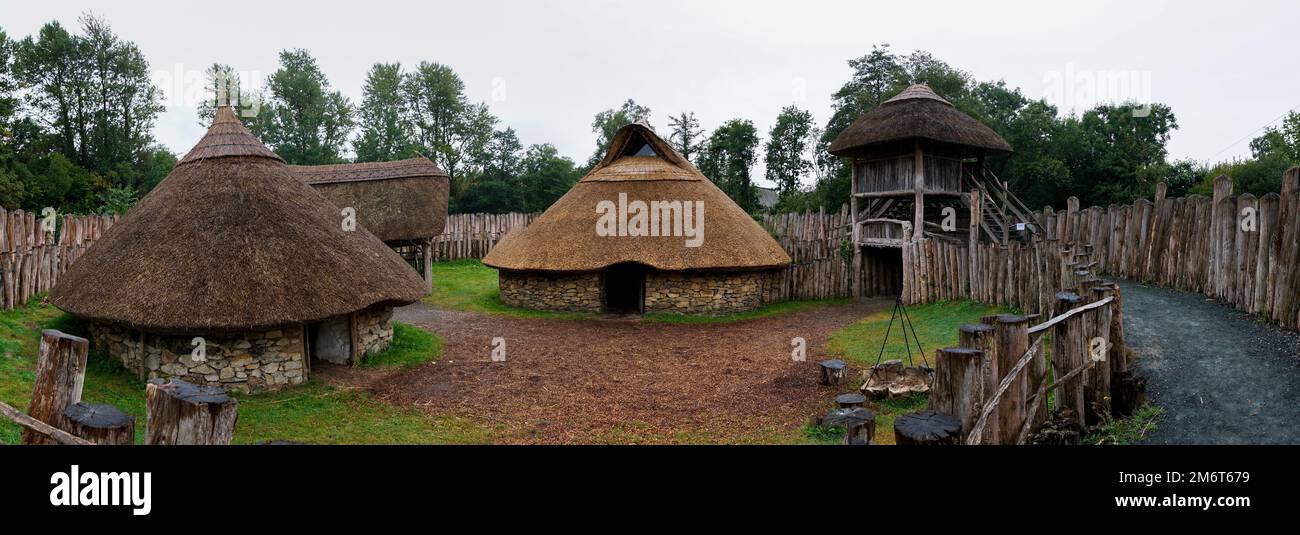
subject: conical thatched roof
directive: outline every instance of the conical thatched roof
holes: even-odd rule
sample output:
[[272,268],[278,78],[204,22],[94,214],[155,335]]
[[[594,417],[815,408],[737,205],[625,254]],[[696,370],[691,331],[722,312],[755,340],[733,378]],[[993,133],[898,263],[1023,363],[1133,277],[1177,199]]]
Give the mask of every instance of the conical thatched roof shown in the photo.
[[[604,159],[529,226],[506,237],[482,260],[485,264],[502,269],[552,271],[589,271],[624,262],[635,262],[663,270],[708,269],[750,269],[774,267],[790,263],[790,258],[776,241],[744,211],[689,162],[644,124],[627,125],[617,132]],[[596,231],[598,218],[597,205],[602,201],[619,203],[619,193],[624,193],[628,203],[660,201],[704,202],[704,241],[697,247],[688,247],[681,236],[598,236]]]
[[1008,143],[989,127],[957,109],[924,84],[918,84],[910,87],[860,117],[838,135],[829,148],[830,153],[841,156],[850,155],[854,150],[868,146],[909,139],[924,139],[995,152],[1008,152],[1012,150]]
[[208,133],[171,173],[74,263],[50,292],[51,302],[65,311],[92,320],[118,323],[141,329],[169,332],[210,332],[256,330],[314,321],[356,311],[378,304],[405,304],[419,299],[428,292],[422,279],[393,251],[364,229],[344,231],[340,210],[289,171],[284,162],[254,138],[227,106],[220,108]]

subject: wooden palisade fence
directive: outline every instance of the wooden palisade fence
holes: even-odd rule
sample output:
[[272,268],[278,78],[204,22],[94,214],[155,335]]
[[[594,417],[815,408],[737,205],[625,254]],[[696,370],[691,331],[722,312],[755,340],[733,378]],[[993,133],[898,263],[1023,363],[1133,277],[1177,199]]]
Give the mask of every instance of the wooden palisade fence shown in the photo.
[[449,214],[442,234],[433,240],[433,255],[436,260],[444,261],[466,259],[481,259],[503,238],[512,231],[527,227],[539,214],[535,213],[509,213],[501,214],[479,213]]
[[6,310],[22,306],[34,295],[47,291],[57,282],[59,276],[108,228],[117,220],[118,216],[82,215],[66,215],[52,219],[54,229],[42,224],[44,220],[38,214],[0,209],[0,295]]

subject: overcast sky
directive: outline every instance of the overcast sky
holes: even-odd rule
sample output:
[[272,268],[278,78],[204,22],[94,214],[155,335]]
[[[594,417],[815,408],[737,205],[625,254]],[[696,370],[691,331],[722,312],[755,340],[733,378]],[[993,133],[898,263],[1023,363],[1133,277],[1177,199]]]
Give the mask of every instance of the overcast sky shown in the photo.
[[[652,109],[651,123],[666,136],[669,115],[694,110],[707,131],[732,118],[751,118],[764,136],[781,108],[792,103],[812,111],[819,126],[830,116],[830,95],[851,76],[846,60],[867,54],[873,44],[889,43],[901,54],[922,49],[981,80],[1004,80],[1034,98],[1048,98],[1065,110],[1082,111],[1100,100],[1149,99],[1171,105],[1180,124],[1169,145],[1172,157],[1216,161],[1249,154],[1247,143],[1261,128],[1300,104],[1300,39],[1294,29],[1300,10],[1295,3],[1191,2],[1182,1],[992,2],[649,1],[637,2],[483,0],[401,2],[377,0],[339,2],[145,1],[0,0],[0,27],[16,38],[32,34],[51,19],[76,28],[78,15],[89,10],[107,19],[121,37],[138,43],[155,71],[187,73],[191,81],[180,90],[193,94],[206,65],[217,61],[265,77],[277,68],[277,52],[291,47],[311,50],[334,86],[359,103],[364,75],[372,63],[398,61],[410,66],[426,60],[447,64],[461,74],[470,99],[487,102],[503,124],[515,128],[524,144],[550,142],[580,164],[595,150],[591,116],[631,98]],[[155,129],[158,140],[179,153],[188,150],[202,133],[193,106],[175,87],[162,87],[170,103]]]

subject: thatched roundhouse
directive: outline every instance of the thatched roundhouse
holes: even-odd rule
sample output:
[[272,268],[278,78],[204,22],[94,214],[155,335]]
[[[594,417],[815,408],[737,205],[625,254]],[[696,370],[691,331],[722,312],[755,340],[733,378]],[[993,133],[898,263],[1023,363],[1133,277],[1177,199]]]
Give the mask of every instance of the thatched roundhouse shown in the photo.
[[528,227],[507,236],[482,261],[500,270],[501,299],[509,305],[535,309],[599,312],[666,312],[696,314],[726,313],[757,308],[775,296],[777,270],[791,261],[778,242],[696,168],[644,124],[631,124],[616,132],[604,159]]
[[338,208],[295,176],[279,157],[260,143],[238,120],[229,107],[221,107],[209,131],[168,176],[77,260],[49,293],[52,304],[92,323],[94,343],[142,377],[173,377],[240,390],[262,390],[306,381],[312,358],[352,363],[390,343],[392,307],[418,300],[428,292],[423,280],[395,253],[365,229],[344,230]]
[[355,209],[358,223],[381,240],[409,256],[413,260],[419,258],[427,280],[429,276],[433,240],[442,233],[447,218],[449,187],[449,175],[423,156],[398,161],[326,165],[290,166],[291,172],[310,185],[338,207]]

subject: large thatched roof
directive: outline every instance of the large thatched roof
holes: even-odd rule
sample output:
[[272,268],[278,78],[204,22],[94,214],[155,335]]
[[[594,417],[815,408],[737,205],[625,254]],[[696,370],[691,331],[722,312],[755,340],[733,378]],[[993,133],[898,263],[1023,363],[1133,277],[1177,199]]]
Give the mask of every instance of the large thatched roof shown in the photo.
[[383,241],[416,240],[435,237],[442,233],[447,215],[449,184],[448,174],[424,156],[399,161],[308,166],[290,166],[291,172],[314,188],[337,206],[354,208],[362,226]]
[[[604,159],[570,190],[527,227],[506,237],[482,260],[485,264],[502,269],[550,271],[589,271],[624,262],[635,262],[663,270],[712,269],[753,269],[774,267],[790,263],[790,258],[776,241],[744,211],[688,161],[643,124],[630,124],[617,132]],[[704,208],[704,242],[697,247],[687,247],[683,237],[634,236],[597,236],[597,204],[603,201],[618,203],[620,193],[626,194],[626,202],[678,201],[685,202],[702,201]]]
[[268,329],[346,314],[378,304],[402,304],[420,299],[427,291],[424,281],[397,254],[364,229],[344,230],[339,209],[291,173],[285,164],[252,136],[228,107],[221,107],[208,133],[170,174],[77,260],[49,293],[52,303],[77,316],[153,331],[194,333]]
[[1008,143],[989,127],[957,109],[925,85],[919,84],[908,88],[857,119],[837,136],[828,149],[830,153],[841,156],[847,156],[860,149],[870,146],[911,139],[922,139],[993,152],[1008,152],[1012,150]]

